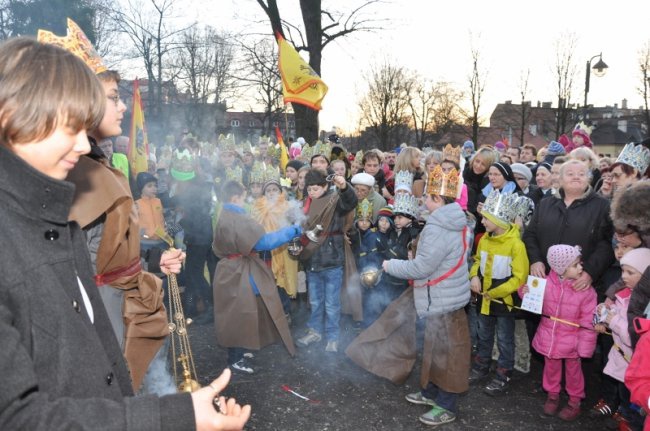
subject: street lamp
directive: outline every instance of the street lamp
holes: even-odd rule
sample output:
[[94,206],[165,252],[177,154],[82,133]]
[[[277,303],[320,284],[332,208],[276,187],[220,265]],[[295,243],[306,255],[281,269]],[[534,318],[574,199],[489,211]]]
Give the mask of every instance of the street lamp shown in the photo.
[[[600,77],[604,76],[608,67],[608,66],[602,59],[602,52],[599,54],[594,56],[586,62],[585,83],[584,99],[583,114],[583,120],[586,120],[587,110],[587,104],[590,81],[591,70],[593,69],[594,76]],[[595,58],[599,58],[599,60],[592,68],[591,63]]]

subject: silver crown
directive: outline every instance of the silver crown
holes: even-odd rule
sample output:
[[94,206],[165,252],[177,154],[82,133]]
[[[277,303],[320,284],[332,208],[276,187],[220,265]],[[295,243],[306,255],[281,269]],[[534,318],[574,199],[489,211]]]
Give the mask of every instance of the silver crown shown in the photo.
[[412,186],[414,175],[410,171],[406,170],[401,170],[396,173],[394,183],[394,191],[403,190],[408,190],[410,194],[412,190]]
[[616,163],[622,163],[631,166],[643,175],[650,164],[650,150],[642,145],[636,145],[633,143],[628,143],[623,149],[616,160]]
[[416,197],[412,195],[408,194],[398,194],[395,196],[393,212],[395,215],[400,214],[404,214],[412,216],[413,218],[417,218],[418,210],[418,201]]
[[534,201],[526,196],[519,196],[515,203],[515,207],[514,211],[515,213],[515,217],[520,217],[524,225],[527,226],[532,218],[535,207]]
[[496,190],[492,190],[483,204],[482,213],[487,213],[504,222],[509,223],[513,222],[518,213],[521,203],[517,194],[509,193],[501,193]]

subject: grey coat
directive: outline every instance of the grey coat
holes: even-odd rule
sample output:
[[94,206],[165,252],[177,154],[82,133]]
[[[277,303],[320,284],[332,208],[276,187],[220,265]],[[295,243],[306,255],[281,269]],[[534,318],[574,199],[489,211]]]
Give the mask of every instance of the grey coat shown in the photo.
[[[158,398],[154,396],[133,397],[129,373],[93,279],[93,273],[84,236],[78,225],[67,221],[75,189],[71,183],[55,180],[36,171],[4,147],[0,146],[0,226],[4,243],[0,250],[0,354],[0,429],[13,430],[98,430],[163,430],[194,429],[194,416],[190,396],[186,394]],[[81,294],[78,278],[86,290],[94,317],[94,324],[90,319]]]
[[414,295],[415,307],[419,317],[452,312],[464,307],[470,300],[470,289],[468,273],[468,267],[465,260],[449,277],[432,286],[426,286],[427,282],[442,276],[456,266],[460,259],[465,259],[466,253],[463,252],[463,236],[462,232],[467,223],[465,214],[457,203],[452,203],[439,208],[430,214],[426,224],[419,236],[416,257],[412,260],[390,260],[388,264],[388,273],[398,278],[414,280]]

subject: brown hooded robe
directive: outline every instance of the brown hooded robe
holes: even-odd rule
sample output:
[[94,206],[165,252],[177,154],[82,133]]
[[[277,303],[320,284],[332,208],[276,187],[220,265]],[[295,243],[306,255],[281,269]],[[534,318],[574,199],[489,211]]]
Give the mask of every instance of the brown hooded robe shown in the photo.
[[[213,283],[215,326],[217,341],[222,347],[238,347],[257,350],[275,342],[280,338],[291,355],[295,355],[295,348],[277,289],[273,274],[252,248],[265,233],[264,228],[247,214],[241,214],[223,208],[216,225],[212,247],[215,254],[220,258]],[[253,279],[260,293],[258,297],[254,295],[249,276]]]

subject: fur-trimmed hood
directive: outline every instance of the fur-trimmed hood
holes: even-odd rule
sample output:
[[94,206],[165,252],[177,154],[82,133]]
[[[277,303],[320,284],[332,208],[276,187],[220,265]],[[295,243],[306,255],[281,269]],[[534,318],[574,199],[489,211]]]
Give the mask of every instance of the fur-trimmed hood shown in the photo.
[[620,230],[626,230],[629,226],[633,226],[641,235],[646,245],[650,245],[650,217],[647,216],[650,214],[650,181],[643,180],[616,194],[612,202],[611,209],[611,216],[615,229]]

